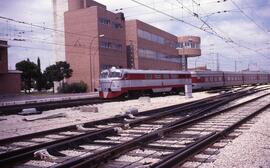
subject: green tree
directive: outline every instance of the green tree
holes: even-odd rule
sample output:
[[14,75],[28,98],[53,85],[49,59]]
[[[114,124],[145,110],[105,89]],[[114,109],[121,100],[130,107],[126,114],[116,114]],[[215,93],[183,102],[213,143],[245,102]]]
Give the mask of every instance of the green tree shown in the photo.
[[41,91],[45,86],[46,81],[44,81],[44,77],[41,71],[41,68],[40,59],[38,56],[37,63],[38,69],[36,81],[36,89],[39,91]]
[[45,77],[47,82],[47,86],[52,87],[54,81],[61,81],[66,78],[70,78],[72,75],[73,70],[69,67],[71,66],[66,62],[65,62],[59,61],[61,62],[56,62],[56,64],[50,66],[45,69],[44,74]]
[[64,61],[64,62],[62,61],[58,61],[60,62],[56,62],[56,65],[58,69],[59,76],[59,80],[56,81],[60,81],[64,79],[65,78],[70,78],[72,75],[73,71],[70,67],[70,63],[69,65],[68,63]]
[[22,71],[21,79],[22,79],[23,88],[25,91],[25,93],[30,92],[31,87],[32,88],[35,81],[38,75],[38,66],[33,62],[31,62],[28,58],[27,61],[23,61],[16,63],[16,70],[18,70]]

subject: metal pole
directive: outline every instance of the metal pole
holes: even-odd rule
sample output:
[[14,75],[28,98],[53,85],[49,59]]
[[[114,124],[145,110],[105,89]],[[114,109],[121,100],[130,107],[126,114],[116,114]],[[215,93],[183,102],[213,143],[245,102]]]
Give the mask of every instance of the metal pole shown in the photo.
[[219,58],[219,54],[217,53],[216,52],[217,56],[217,71],[221,70],[220,69]]
[[92,92],[94,90],[93,85],[93,75],[94,77],[93,70],[93,65],[91,52],[92,50],[92,45],[95,39],[99,38],[100,37],[104,37],[104,34],[103,34],[93,37],[90,43],[89,49],[90,63],[90,80],[91,84],[90,89]]

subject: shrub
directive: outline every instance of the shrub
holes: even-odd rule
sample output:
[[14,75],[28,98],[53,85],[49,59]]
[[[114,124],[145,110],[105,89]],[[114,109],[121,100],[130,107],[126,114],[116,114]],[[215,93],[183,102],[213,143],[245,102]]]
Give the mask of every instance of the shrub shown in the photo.
[[88,87],[87,88],[87,84],[82,81],[81,81],[77,83],[66,84],[68,83],[63,84],[63,86],[61,87],[59,92],[64,93],[84,93],[86,92]]

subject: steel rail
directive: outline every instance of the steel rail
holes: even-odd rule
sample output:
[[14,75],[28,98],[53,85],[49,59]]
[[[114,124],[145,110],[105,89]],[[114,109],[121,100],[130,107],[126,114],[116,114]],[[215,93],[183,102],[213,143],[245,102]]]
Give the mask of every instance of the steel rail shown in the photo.
[[205,138],[202,140],[197,141],[182,149],[163,159],[157,163],[151,166],[151,167],[160,168],[174,167],[182,164],[186,161],[192,156],[193,156],[212,144],[217,141],[223,138],[231,132],[242,124],[249,120],[260,113],[264,111],[270,107],[270,104],[267,104],[239,121],[230,126],[224,130],[220,132],[215,132],[211,134],[210,134]]
[[70,107],[83,105],[92,104],[96,104],[114,101],[117,101],[115,100],[106,100],[98,98],[82,98],[80,99],[61,100],[45,102],[36,102],[24,104],[20,104],[4,106],[0,106],[0,115],[9,115],[16,114],[22,111],[22,109],[31,108],[35,108],[39,111],[51,110],[54,109],[66,107]]
[[[27,134],[3,139],[0,140],[0,145],[4,145],[5,143],[9,143],[14,142],[19,140],[21,141],[25,139],[28,139],[48,134],[51,134],[63,131],[72,131],[78,129],[75,127],[79,124],[74,124],[76,125],[72,125],[59,128],[52,129],[44,131],[36,132],[31,134]],[[206,101],[211,101],[209,100],[215,99],[222,98],[221,95],[217,95],[219,96],[214,96],[198,100],[191,102],[184,103],[167,107],[160,108],[146,111],[134,114],[133,115],[137,117],[140,116],[148,115],[152,115],[158,113],[164,112],[172,110],[178,110],[182,108],[189,107],[189,105],[197,105]],[[116,116],[104,119],[89,122],[83,123],[79,123],[81,124],[87,128],[98,124],[103,124],[111,122],[116,122],[121,121],[126,117],[128,117],[125,115],[118,115]],[[225,96],[230,96],[231,95],[227,95]],[[224,95],[222,95],[223,96],[224,98]]]
[[[28,159],[32,157],[34,152],[41,149],[45,148],[49,151],[54,151],[55,148],[59,149],[64,148],[67,144],[74,143],[79,143],[88,140],[93,140],[97,139],[101,136],[112,135],[117,133],[114,129],[115,126],[109,128],[98,131],[91,132],[84,134],[71,137],[50,142],[45,143],[38,145],[28,147],[13,151],[8,152],[6,153],[0,154],[0,164],[11,164],[12,162],[22,158],[27,160]],[[195,106],[195,103],[190,103],[192,104],[188,104],[183,107],[182,111],[188,110],[191,106]],[[148,118],[142,119],[138,119],[138,123],[144,122],[157,117],[150,117]],[[119,127],[124,127],[124,123],[119,125]],[[200,104],[203,102],[195,102]],[[136,125],[136,121],[132,123]]]
[[179,121],[179,123],[175,123],[175,125],[168,127],[162,128],[146,135],[140,137],[133,140],[116,146],[112,148],[99,153],[94,156],[92,156],[92,155],[77,159],[74,159],[67,162],[58,166],[54,166],[54,167],[59,168],[69,167],[73,168],[96,167],[102,163],[102,162],[106,162],[110,159],[118,156],[122,154],[135,148],[141,147],[146,143],[151,141],[156,140],[165,135],[177,129],[182,129],[188,126],[200,121],[219,114],[225,112],[226,112],[244,105],[253,101],[269,95],[269,93],[263,95],[247,101],[238,104],[225,109],[224,109],[208,114],[183,122]]
[[[30,147],[26,149],[22,149],[18,151],[10,151],[12,152],[2,154],[0,158],[0,163],[7,164],[12,162],[13,161],[17,161],[17,159],[24,158],[22,157],[28,158],[32,157],[34,152],[40,149],[45,148],[49,150],[49,151],[56,147],[61,148],[65,146],[66,144],[77,141],[84,141],[85,139],[89,140],[90,138],[95,139],[100,136],[103,135],[115,134],[115,129],[114,131],[113,127],[107,129],[88,133],[81,135],[70,137],[65,139],[38,145],[36,146]],[[213,99],[218,100],[219,96],[215,96],[213,97],[212,97],[201,100],[194,102],[182,104],[182,111],[186,110],[197,103],[197,105],[204,102],[205,101]],[[144,120],[138,119],[137,122],[132,122],[131,125],[133,124],[135,125],[142,122]],[[220,96],[221,97],[222,97],[230,96],[237,93],[231,93],[233,94],[229,94]],[[152,110],[145,112],[146,113],[150,113],[150,114],[154,112],[154,110]],[[168,109],[168,107],[164,108],[158,109],[161,110]],[[145,121],[146,121],[154,118],[149,117],[151,118],[145,119]],[[246,91],[241,94],[247,93],[247,91]],[[159,117],[159,114],[155,115]],[[140,113],[139,114],[145,113],[144,112]],[[210,107],[213,108],[215,107]],[[176,112],[178,111],[173,111]],[[168,115],[170,114],[169,112]],[[183,119],[182,122],[184,121]]]
[[[90,131],[83,134],[65,138],[40,144],[32,146],[11,151],[0,154],[0,163],[7,163],[22,157],[25,156],[26,158],[36,151],[45,147],[49,148],[48,146],[62,145],[62,142],[67,142],[72,139],[75,140],[78,138],[84,138],[85,136],[89,137],[93,137],[99,134],[102,135],[115,133],[114,127],[109,128],[96,131]],[[161,115],[154,113],[161,113],[163,117],[166,115],[166,111],[170,111],[174,108],[174,113],[180,110],[184,111],[189,109],[194,106],[201,106],[205,105],[204,103],[210,101],[208,100],[213,100],[217,101],[220,99],[217,97],[224,97],[224,95],[220,96],[216,96],[195,101],[191,102],[184,103],[180,105],[175,105],[170,107],[166,107],[158,109],[143,112],[133,115],[137,116],[152,115],[152,116],[142,119],[138,119],[132,122],[132,124],[140,123],[146,121],[156,118]],[[0,143],[2,146],[7,143],[11,143],[20,140],[30,139],[39,136],[65,131],[72,131],[76,130],[76,124],[71,126],[70,126],[49,130],[20,136],[8,138],[6,139],[0,140]],[[105,124],[111,122],[120,122],[124,123],[123,119],[127,116],[119,116],[115,117],[86,123],[83,124],[86,126],[93,126],[99,124]],[[123,127],[123,124],[119,124],[118,127]],[[168,115],[170,114],[172,113],[168,113]]]
[[[206,101],[214,100],[215,99],[216,100],[233,95],[235,93],[225,93],[227,94],[218,95],[205,98],[202,99],[184,103],[161,108],[144,111],[139,113],[133,114],[135,116],[151,115],[162,112],[169,112],[172,110],[178,110],[188,105],[197,105]],[[38,132],[30,134],[22,135],[14,137],[3,139],[0,140],[0,145],[5,143],[8,142],[8,143],[13,142],[17,140],[19,140],[36,137],[37,136],[46,134],[51,133],[49,134],[53,133],[60,132],[58,131],[76,130],[76,125],[72,125],[54,129],[43,131]],[[102,124],[110,122],[115,122],[119,120],[122,120],[127,116],[125,115],[117,116],[116,116],[104,119],[88,122],[84,123],[80,123],[87,127],[95,125],[102,123]]]

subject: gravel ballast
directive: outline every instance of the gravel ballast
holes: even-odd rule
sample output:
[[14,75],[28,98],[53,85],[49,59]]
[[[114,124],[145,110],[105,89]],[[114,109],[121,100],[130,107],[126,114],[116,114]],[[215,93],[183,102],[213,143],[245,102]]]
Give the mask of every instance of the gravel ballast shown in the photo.
[[259,115],[258,116],[255,123],[251,125],[250,129],[246,130],[242,130],[243,132],[241,135],[234,139],[223,148],[220,149],[217,155],[216,154],[209,157],[215,160],[211,163],[204,163],[199,166],[201,168],[209,168],[213,167],[218,168],[220,167],[225,168],[269,168],[270,166],[270,108]]
[[[56,109],[54,110],[43,111],[43,113],[38,115],[24,116],[17,115],[1,116],[0,119],[6,119],[1,121],[0,122],[1,125],[0,130],[0,139],[41,131],[56,128],[62,127],[75,124],[79,124],[96,120],[98,120],[114,116],[125,113],[131,109],[136,109],[140,112],[163,107],[174,105],[197,100],[202,99],[208,97],[218,95],[216,94],[209,94],[205,92],[198,92],[193,94],[193,98],[188,99],[183,96],[179,95],[175,95],[162,97],[156,97],[148,99],[141,99],[113,102],[105,103],[101,104],[89,105],[91,107],[96,107],[98,110],[98,112],[88,111],[81,111],[81,108],[87,109],[86,106],[67,108]],[[33,121],[28,121],[37,118],[52,116],[52,115],[62,114],[62,117],[50,119],[37,120]]]

